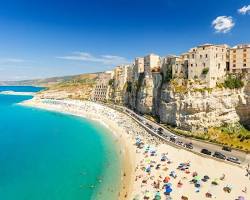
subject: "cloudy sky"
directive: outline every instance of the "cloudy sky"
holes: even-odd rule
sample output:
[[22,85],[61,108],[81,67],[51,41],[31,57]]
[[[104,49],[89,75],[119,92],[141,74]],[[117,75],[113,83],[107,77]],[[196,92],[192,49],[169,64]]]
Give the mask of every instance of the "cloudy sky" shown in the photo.
[[193,46],[204,43],[226,43],[232,46],[239,43],[250,43],[250,0],[188,0],[82,0],[0,0],[0,80],[20,80],[100,71],[107,70],[118,64],[131,62],[134,57],[141,56],[153,52],[163,56],[169,54],[178,54],[186,51]]

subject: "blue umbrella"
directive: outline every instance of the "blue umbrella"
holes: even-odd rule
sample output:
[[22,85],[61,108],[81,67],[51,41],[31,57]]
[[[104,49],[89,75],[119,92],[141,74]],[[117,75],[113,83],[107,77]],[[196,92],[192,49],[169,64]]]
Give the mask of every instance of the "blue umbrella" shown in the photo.
[[168,186],[167,186],[165,190],[165,193],[170,194],[172,192],[172,188]]

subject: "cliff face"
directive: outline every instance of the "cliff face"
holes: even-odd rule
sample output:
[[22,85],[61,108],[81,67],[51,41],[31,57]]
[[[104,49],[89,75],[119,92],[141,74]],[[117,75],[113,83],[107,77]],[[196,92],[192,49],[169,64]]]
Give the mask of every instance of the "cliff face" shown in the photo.
[[204,90],[200,91],[183,93],[177,92],[171,87],[169,83],[163,83],[162,76],[160,73],[153,73],[152,78],[144,77],[138,87],[133,87],[131,92],[126,102],[131,107],[143,114],[151,114],[158,117],[161,122],[173,125],[185,130],[198,131],[203,131],[210,127],[219,127],[225,124],[235,123],[240,121],[245,125],[250,125],[250,83],[245,88],[237,90],[223,89]]
[[249,81],[246,86],[245,85],[244,92],[245,98],[243,102],[240,101],[240,102],[237,108],[236,109],[238,115],[239,115],[241,123],[244,125],[250,130],[250,74],[248,78]]
[[208,91],[202,92],[189,92],[186,94],[176,94],[171,91],[167,90],[163,90],[162,101],[159,109],[160,117],[161,121],[174,125],[182,129],[195,131],[200,130],[202,131],[208,127],[218,127],[224,124],[234,123],[238,122],[240,118],[237,112],[236,108],[240,103],[245,101],[244,94],[241,90],[237,91],[225,90],[213,91],[210,94]]

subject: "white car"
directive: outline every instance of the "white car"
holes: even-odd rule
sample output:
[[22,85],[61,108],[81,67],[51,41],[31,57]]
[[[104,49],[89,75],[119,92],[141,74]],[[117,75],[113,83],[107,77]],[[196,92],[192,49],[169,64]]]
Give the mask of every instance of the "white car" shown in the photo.
[[228,161],[238,164],[241,164],[240,160],[238,158],[234,157],[228,157],[227,160]]

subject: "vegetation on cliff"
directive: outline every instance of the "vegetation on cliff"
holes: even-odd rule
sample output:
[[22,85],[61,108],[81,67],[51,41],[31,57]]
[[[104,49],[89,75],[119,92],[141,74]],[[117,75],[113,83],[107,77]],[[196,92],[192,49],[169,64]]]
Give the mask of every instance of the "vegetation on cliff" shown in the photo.
[[235,89],[242,88],[244,85],[243,80],[242,82],[241,77],[236,76],[232,75],[229,75],[225,81],[224,83],[224,87],[226,88]]

